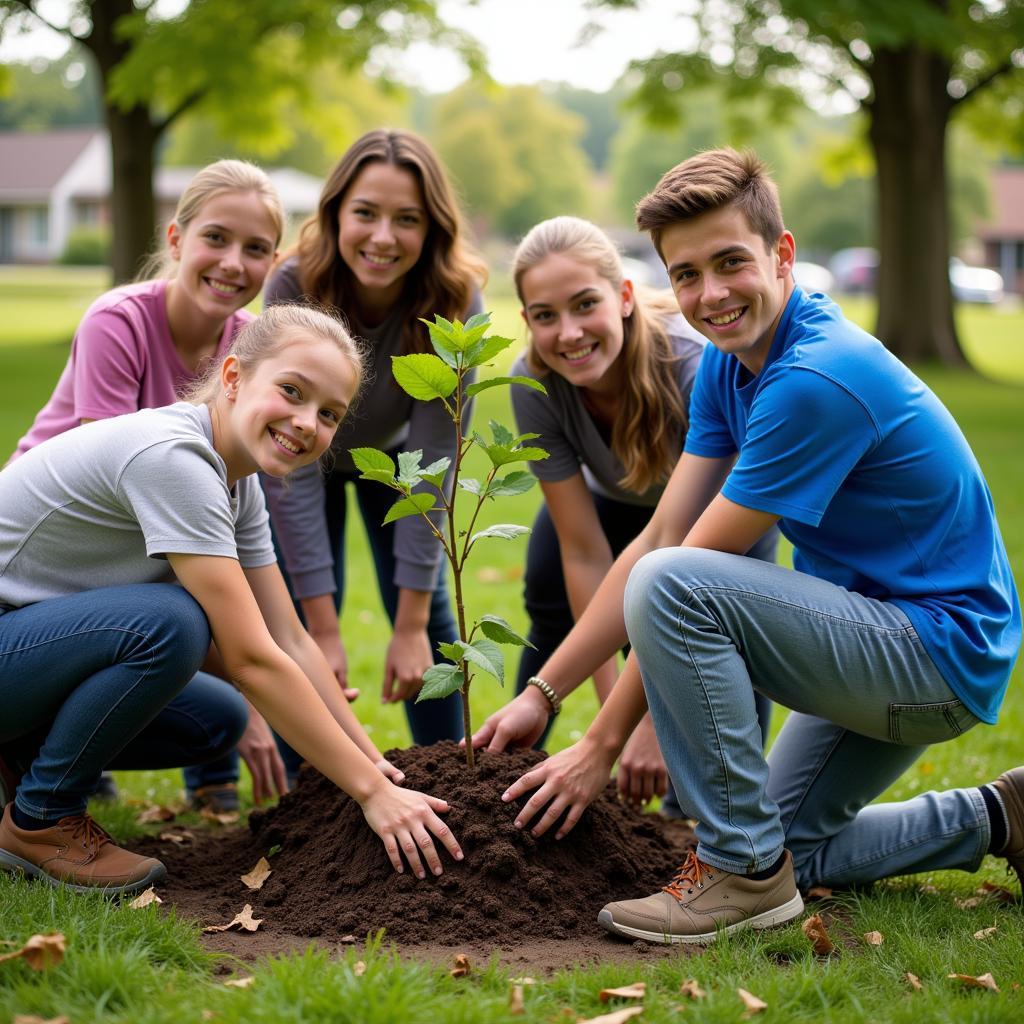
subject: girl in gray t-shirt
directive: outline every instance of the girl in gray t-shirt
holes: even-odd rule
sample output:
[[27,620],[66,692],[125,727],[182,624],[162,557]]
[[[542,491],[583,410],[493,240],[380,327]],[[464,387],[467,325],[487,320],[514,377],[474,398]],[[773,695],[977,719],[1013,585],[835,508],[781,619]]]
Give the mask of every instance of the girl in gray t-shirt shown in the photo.
[[[691,389],[705,341],[685,324],[671,295],[635,286],[625,275],[619,253],[606,234],[590,222],[574,217],[557,217],[537,224],[522,240],[513,259],[513,275],[530,344],[511,372],[543,379],[547,396],[526,388],[514,388],[511,395],[519,431],[540,434],[536,444],[549,452],[549,459],[530,463],[545,497],[530,536],[525,577],[525,601],[531,624],[529,638],[536,649],[526,649],[519,666],[516,692],[521,692],[554,652],[588,604],[618,554],[646,525],[683,448]],[[618,782],[625,795],[641,802],[665,792],[667,777],[648,715],[624,752]],[[610,660],[593,677],[603,704],[617,676],[616,664]],[[773,560],[776,541],[774,532],[752,554]],[[758,715],[766,731],[770,704],[762,699]]]
[[362,363],[352,340],[335,320],[311,309],[281,307],[246,325],[223,362],[199,388],[194,401],[90,423],[44,442],[0,473],[0,795],[5,805],[0,826],[0,864],[57,883],[129,893],[164,877],[163,864],[118,848],[84,811],[99,774],[106,766],[168,767],[198,760],[187,726],[161,719],[162,709],[195,678],[213,639],[232,679],[269,722],[326,776],[355,797],[400,872],[402,850],[416,874],[441,870],[430,832],[458,857],[456,840],[437,816],[445,802],[395,786],[402,774],[382,757],[348,706],[323,655],[299,622],[276,564],[257,471],[278,479],[324,454],[358,388]]

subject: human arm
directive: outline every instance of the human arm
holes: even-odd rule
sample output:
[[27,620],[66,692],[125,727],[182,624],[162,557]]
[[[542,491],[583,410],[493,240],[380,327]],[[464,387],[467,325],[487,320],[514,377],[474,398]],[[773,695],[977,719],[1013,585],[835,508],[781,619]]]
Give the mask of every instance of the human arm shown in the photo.
[[427,629],[433,592],[400,587],[395,623],[385,658],[382,703],[396,703],[414,697],[422,687],[423,675],[434,663]]
[[458,859],[462,854],[453,835],[436,814],[447,809],[445,801],[396,787],[373,763],[381,757],[338,691],[331,671],[311,638],[305,637],[279,572],[273,564],[243,571],[235,559],[202,555],[167,554],[177,578],[202,607],[230,677],[289,744],[360,804],[368,823],[381,838],[396,871],[402,871],[402,854],[420,878],[425,874],[421,857],[436,875],[442,870],[431,832]]
[[347,700],[352,701],[358,698],[360,691],[347,685],[348,679],[347,654],[340,636],[338,614],[332,594],[326,593],[303,598],[300,602],[304,619],[309,633],[326,659]]

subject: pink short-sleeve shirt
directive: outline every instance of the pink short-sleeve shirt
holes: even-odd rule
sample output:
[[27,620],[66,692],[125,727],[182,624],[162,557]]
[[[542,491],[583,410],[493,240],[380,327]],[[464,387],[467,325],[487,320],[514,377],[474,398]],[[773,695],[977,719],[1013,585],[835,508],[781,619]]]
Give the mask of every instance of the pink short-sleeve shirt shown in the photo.
[[[95,301],[85,314],[74,337],[69,358],[52,395],[18,445],[14,458],[49,438],[79,425],[82,419],[105,419],[147,408],[161,407],[178,401],[182,391],[195,381],[195,377],[182,362],[171,338],[165,303],[167,280],[160,279],[113,288]],[[227,318],[216,356],[222,357],[242,326],[253,318],[251,313],[241,309]]]

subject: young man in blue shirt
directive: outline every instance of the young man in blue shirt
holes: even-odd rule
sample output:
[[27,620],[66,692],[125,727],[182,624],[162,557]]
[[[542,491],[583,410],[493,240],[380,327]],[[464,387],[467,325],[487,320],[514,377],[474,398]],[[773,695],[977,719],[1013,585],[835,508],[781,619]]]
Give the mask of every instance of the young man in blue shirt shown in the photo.
[[[661,749],[682,806],[696,819],[699,844],[671,883],[654,896],[608,904],[598,918],[609,931],[650,941],[708,942],[723,930],[781,924],[803,911],[798,887],[854,885],[897,874],[952,868],[975,870],[988,851],[1003,856],[1024,880],[1024,767],[977,788],[928,793],[902,803],[869,805],[932,743],[953,738],[980,722],[994,724],[1021,641],[1021,610],[987,486],[959,427],[931,391],[876,340],[850,323],[825,295],[807,295],[792,282],[795,241],[783,225],[776,189],[755,156],[717,149],[671,169],[638,207],[638,221],[662,253],[681,311],[711,341],[695,381],[685,451],[648,528],[620,557],[577,627],[540,672],[557,703],[628,635],[635,654],[584,739],[515,782],[506,800],[537,788],[516,821],[540,834],[564,813],[563,836],[602,787],[628,735],[649,703]],[[489,719],[474,741],[497,747],[528,740],[551,695],[536,685]],[[767,759],[762,755],[753,700],[754,689],[793,710]],[[794,572],[742,556],[775,522],[794,545]]]

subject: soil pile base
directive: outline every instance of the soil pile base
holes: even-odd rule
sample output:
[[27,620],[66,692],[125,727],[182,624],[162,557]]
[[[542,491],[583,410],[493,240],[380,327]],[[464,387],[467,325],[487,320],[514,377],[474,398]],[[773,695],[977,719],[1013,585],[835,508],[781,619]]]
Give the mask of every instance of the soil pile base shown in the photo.
[[[666,883],[694,841],[688,828],[637,812],[616,799],[612,786],[591,806],[572,832],[562,840],[553,839],[554,828],[539,840],[513,826],[517,806],[500,801],[506,787],[545,756],[533,751],[478,755],[472,772],[454,743],[389,752],[389,759],[406,773],[405,786],[444,797],[453,809],[444,817],[462,845],[466,860],[457,864],[442,850],[443,876],[423,880],[393,871],[379,839],[368,827],[358,805],[310,767],[304,768],[298,786],[272,809],[252,813],[249,832],[203,834],[183,845],[153,840],[141,845],[161,858],[169,870],[166,898],[188,916],[201,915],[205,923],[228,920],[248,901],[267,929],[335,941],[354,934],[359,939],[384,927],[390,940],[405,944],[491,941],[497,945],[533,938],[565,939],[604,935],[595,920],[599,909],[611,900],[647,895]],[[260,891],[249,892],[238,879],[269,853],[273,873]]]

